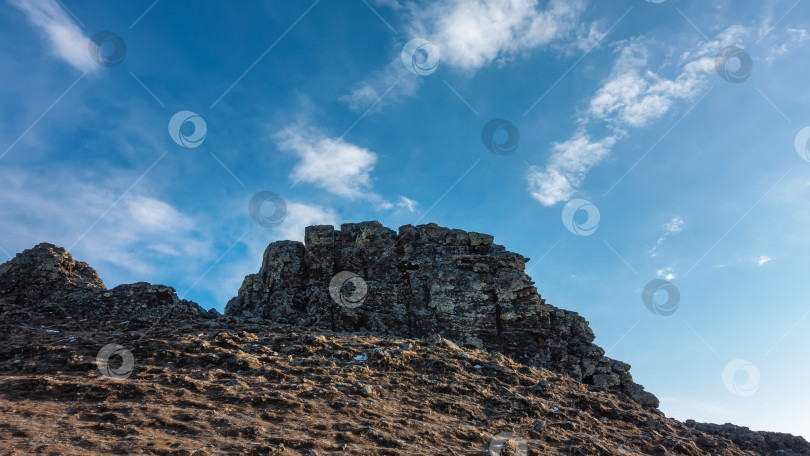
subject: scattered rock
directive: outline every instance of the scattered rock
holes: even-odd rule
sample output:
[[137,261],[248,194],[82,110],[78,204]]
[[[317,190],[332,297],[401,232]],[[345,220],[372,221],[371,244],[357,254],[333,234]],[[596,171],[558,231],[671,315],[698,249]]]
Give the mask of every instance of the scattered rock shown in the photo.
[[374,388],[369,385],[363,385],[360,389],[361,394],[364,396],[368,397],[372,397],[376,394]]

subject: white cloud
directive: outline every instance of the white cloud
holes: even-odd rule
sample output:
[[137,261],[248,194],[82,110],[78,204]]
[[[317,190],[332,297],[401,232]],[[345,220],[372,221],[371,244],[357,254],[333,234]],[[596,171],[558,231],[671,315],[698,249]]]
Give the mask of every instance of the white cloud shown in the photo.
[[800,43],[802,43],[809,39],[810,39],[810,35],[806,29],[788,28],[787,31],[790,36],[791,36],[791,40]]
[[684,223],[683,219],[677,216],[676,216],[666,223],[664,226],[665,233],[671,234],[672,233],[676,233],[682,231]]
[[663,225],[663,233],[658,239],[655,246],[649,250],[650,257],[656,257],[658,254],[658,250],[663,244],[666,239],[674,234],[682,231],[684,223],[683,219],[677,216],[675,216],[670,220]]
[[[671,78],[658,73],[672,72],[667,61],[657,73],[651,69],[650,49],[655,43],[635,39],[620,43],[619,54],[610,73],[588,102],[588,106],[581,114],[579,119],[580,127],[570,139],[562,143],[553,143],[551,156],[543,169],[539,171],[533,169],[527,176],[529,192],[542,204],[548,206],[570,199],[574,194],[590,169],[609,156],[616,142],[628,135],[628,129],[644,127],[659,119],[671,110],[675,103],[694,100],[708,85],[708,77],[714,70],[714,57],[720,49],[738,41],[749,30],[735,25],[720,33],[716,39],[682,55]],[[594,122],[606,125],[613,132],[602,139],[592,139],[585,128]]]
[[404,97],[413,95],[421,85],[421,77],[408,72],[402,63],[399,54],[395,59],[382,69],[373,73],[349,93],[337,98],[355,112],[361,112],[373,107],[377,109],[384,105],[399,101]]
[[400,196],[399,201],[397,205],[399,207],[406,208],[409,212],[414,213],[418,204],[419,203],[404,196]]
[[649,48],[639,42],[631,42],[622,49],[611,74],[591,100],[587,112],[588,120],[599,120],[604,121],[614,128],[620,130],[630,127],[643,127],[664,115],[676,101],[693,99],[705,85],[708,74],[714,69],[712,60],[705,56],[698,57],[685,63],[676,77],[669,79],[653,72],[649,67]]
[[587,51],[595,46],[606,36],[607,32],[603,30],[599,23],[595,22],[586,27],[584,24],[580,25],[577,31],[576,39],[574,43],[576,48],[583,51]]
[[546,167],[541,171],[532,170],[528,176],[530,193],[544,205],[552,205],[570,198],[573,194],[590,168],[605,158],[619,137],[611,136],[594,142],[584,131],[579,131],[570,139],[562,143],[555,143],[552,147],[552,155]]
[[129,198],[125,204],[133,222],[152,232],[169,232],[174,233],[191,229],[193,224],[190,218],[180,212],[168,203],[152,198],[137,195]]
[[336,195],[351,199],[362,199],[379,202],[381,198],[372,191],[373,184],[370,175],[377,161],[377,155],[368,149],[347,142],[340,138],[330,138],[314,130],[296,126],[290,126],[275,135],[279,149],[294,152],[300,160],[289,176],[296,182],[304,182],[312,184]]
[[772,259],[772,258],[762,255],[764,256],[760,256],[757,261],[758,265],[761,266],[773,260]]
[[806,29],[789,27],[786,31],[788,36],[787,40],[772,46],[767,50],[766,61],[769,63],[773,62],[777,57],[782,57],[789,54],[794,49],[803,45],[806,41],[810,40],[810,35]]
[[[104,179],[90,179],[85,172],[63,169],[31,171],[6,167],[0,169],[0,181],[6,185],[0,195],[0,225],[3,231],[0,247],[12,256],[41,242],[49,242],[68,248],[77,243],[71,252],[78,260],[85,261],[98,270],[108,287],[123,283],[147,281],[172,285],[183,295],[211,266],[215,266],[193,289],[198,297],[213,296],[216,300],[202,302],[220,308],[235,295],[245,275],[258,271],[264,249],[271,241],[286,239],[303,241],[305,226],[324,224],[338,225],[338,217],[331,209],[296,201],[287,201],[287,215],[282,225],[269,229],[258,225],[247,215],[247,202],[243,196],[226,202],[219,202],[215,220],[189,212],[160,198],[142,193],[149,186],[148,177],[114,205],[121,194],[139,176],[112,170],[103,170]],[[0,262],[6,261],[5,254],[0,254]],[[232,251],[222,256],[232,246]]]
[[[441,63],[467,70],[476,70],[492,62],[501,60],[571,36],[580,26],[580,19],[587,3],[583,0],[550,0],[544,8],[539,8],[539,0],[482,0],[474,2],[463,0],[453,0],[429,5],[410,6],[412,20],[409,26],[409,36],[428,39],[440,49]],[[583,33],[590,35],[592,31],[586,29]]]
[[40,0],[36,1],[12,0],[10,3],[25,13],[29,21],[45,33],[55,55],[78,70],[84,72],[91,72],[100,68],[90,56],[88,48],[89,40],[74,22],[58,4],[55,0]]
[[[389,7],[398,13],[404,22],[408,37],[426,39],[438,48],[440,56],[439,67],[447,66],[472,72],[494,62],[500,63],[544,46],[562,47],[561,43],[567,40],[566,46],[581,49],[591,48],[604,34],[596,24],[586,24],[580,20],[585,8],[586,0],[551,0],[542,8],[538,0],[453,0],[425,5],[413,3],[401,4],[393,0],[378,0],[375,5]],[[421,84],[421,77],[412,74],[405,69],[400,58],[401,47],[397,47],[390,63],[364,80],[348,94],[338,98],[354,111],[364,111],[378,102],[380,107],[416,93]]]
[[674,272],[673,268],[674,267],[671,266],[656,270],[656,275],[665,279],[666,280],[672,280],[676,278],[677,276]]
[[[0,223],[3,227],[9,244],[2,247],[8,250],[21,251],[42,242],[51,242],[69,249],[79,258],[95,267],[112,271],[110,275],[101,274],[103,279],[114,282],[134,277],[141,281],[175,269],[178,256],[183,264],[208,257],[212,249],[210,235],[196,229],[201,223],[164,200],[138,193],[138,187],[114,204],[121,194],[137,177],[125,173],[114,176],[108,175],[104,184],[91,183],[89,179],[76,177],[68,172],[47,172],[43,174],[8,168],[0,172],[0,179],[8,185],[7,191],[0,193]],[[144,182],[140,188],[146,188]]]

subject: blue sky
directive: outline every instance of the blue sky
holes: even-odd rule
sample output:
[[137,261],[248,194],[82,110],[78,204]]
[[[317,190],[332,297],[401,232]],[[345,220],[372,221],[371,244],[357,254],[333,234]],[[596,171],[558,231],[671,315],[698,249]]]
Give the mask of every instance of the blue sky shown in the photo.
[[[13,0],[0,4],[0,96],[4,102],[0,115],[0,262],[42,240],[59,244],[96,268],[108,286],[137,281],[166,283],[187,298],[221,311],[246,274],[257,271],[265,245],[277,239],[302,239],[305,225],[378,220],[390,227],[427,222],[495,235],[496,242],[532,258],[526,267],[549,303],[584,314],[610,356],[631,363],[634,378],[659,397],[666,415],[810,435],[808,383],[810,376],[810,307],[806,292],[810,219],[810,159],[803,129],[810,125],[808,70],[810,4],[789,0],[753,2],[529,0],[447,1],[439,4],[382,0],[253,3],[136,1],[109,6],[101,2]],[[252,196],[271,191],[287,203],[284,221],[271,227],[256,223],[247,209]],[[645,306],[643,288],[654,279],[670,282],[681,298],[667,313],[667,284]],[[515,149],[493,154],[484,143],[481,132],[492,119],[502,119],[487,145],[496,150],[519,131]],[[180,111],[178,131],[169,132],[171,118]],[[266,203],[261,210],[269,218],[275,206]]]

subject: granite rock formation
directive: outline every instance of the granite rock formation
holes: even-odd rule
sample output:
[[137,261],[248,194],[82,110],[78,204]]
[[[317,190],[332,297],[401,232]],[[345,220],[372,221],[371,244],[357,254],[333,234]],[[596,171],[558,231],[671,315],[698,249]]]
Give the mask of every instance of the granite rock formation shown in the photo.
[[[586,320],[574,312],[563,310],[546,303],[523,270],[528,259],[493,242],[491,235],[446,228],[434,224],[402,226],[398,233],[375,222],[342,224],[340,231],[329,225],[306,227],[304,244],[292,241],[273,242],[267,247],[259,272],[246,277],[236,297],[230,300],[225,310],[226,315],[266,319],[274,322],[334,331],[358,332],[412,338],[438,334],[462,346],[500,352],[520,362],[565,374],[586,384],[625,394],[644,407],[658,407],[658,399],[632,380],[628,364],[606,357],[604,350],[593,343],[594,335]],[[340,305],[330,297],[330,280],[342,270],[360,275],[367,287],[365,298],[358,307]]]

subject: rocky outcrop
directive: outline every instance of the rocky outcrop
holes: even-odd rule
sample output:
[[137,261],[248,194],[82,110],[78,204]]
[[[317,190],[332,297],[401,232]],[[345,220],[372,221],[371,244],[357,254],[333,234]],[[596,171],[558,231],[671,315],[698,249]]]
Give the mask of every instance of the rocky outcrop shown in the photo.
[[[361,332],[415,338],[439,334],[463,346],[500,352],[526,364],[541,366],[570,376],[587,384],[624,393],[643,406],[657,407],[659,401],[631,379],[628,364],[606,357],[603,349],[593,344],[594,336],[586,320],[576,313],[550,306],[541,297],[523,268],[529,259],[495,244],[491,235],[446,228],[433,224],[400,227],[399,234],[375,221],[344,224],[336,231],[332,225],[306,228],[305,242],[279,241],[268,245],[259,272],[246,277],[236,297],[228,302],[225,315],[260,318],[276,322],[338,331]],[[358,306],[340,304],[330,296],[330,283],[337,274],[344,271],[358,275],[368,289]],[[338,291],[354,297],[359,294],[351,289]]]
[[150,322],[160,319],[164,320],[185,319],[195,316],[214,316],[195,303],[177,298],[174,288],[163,285],[155,285],[143,282],[120,285],[109,290],[105,286],[94,269],[83,262],[75,261],[71,254],[61,247],[46,243],[41,243],[33,248],[24,251],[0,266],[0,313],[6,315],[26,312],[51,313],[71,318],[104,319],[108,317],[125,315],[132,320]]
[[[810,454],[810,446],[803,438],[784,433],[761,431],[752,431],[747,427],[727,423],[722,425],[709,423],[699,423],[691,419],[684,422],[686,427],[709,435],[722,438],[732,442],[742,450],[752,452],[756,454]],[[698,440],[699,444],[708,439]]]

